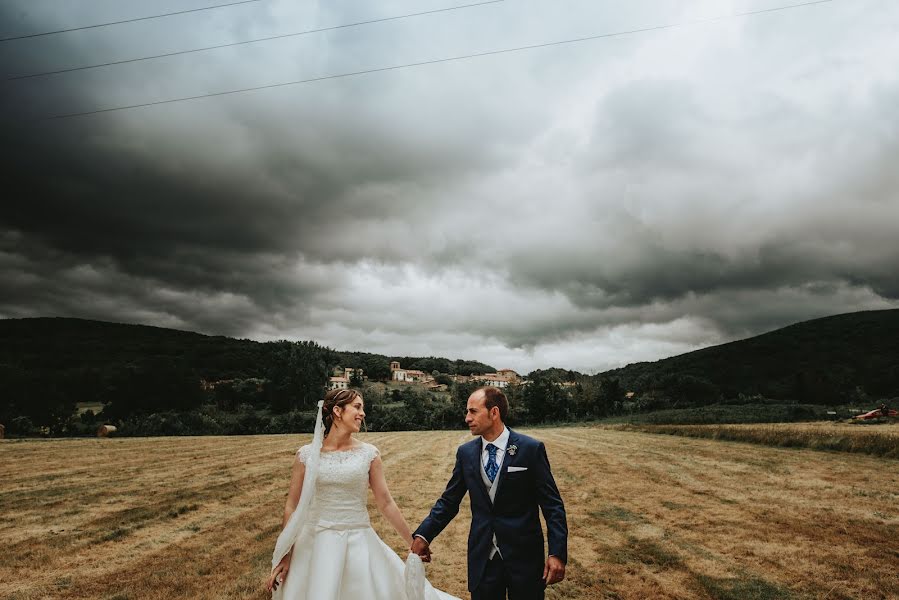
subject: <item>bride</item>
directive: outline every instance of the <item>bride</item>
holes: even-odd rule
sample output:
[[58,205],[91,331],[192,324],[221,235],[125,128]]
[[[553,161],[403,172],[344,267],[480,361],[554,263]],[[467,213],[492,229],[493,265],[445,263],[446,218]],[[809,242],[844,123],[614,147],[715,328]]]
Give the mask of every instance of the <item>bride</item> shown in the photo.
[[356,390],[331,390],[319,404],[313,443],[299,449],[294,465],[284,515],[284,527],[277,541],[267,587],[275,600],[460,600],[435,589],[426,581],[421,563],[416,555],[410,555],[407,565],[382,541],[371,527],[367,507],[367,488],[371,487],[379,510],[410,548],[413,540],[410,529],[388,489],[379,452],[375,446],[354,439],[353,434],[359,431],[365,415],[362,396]]

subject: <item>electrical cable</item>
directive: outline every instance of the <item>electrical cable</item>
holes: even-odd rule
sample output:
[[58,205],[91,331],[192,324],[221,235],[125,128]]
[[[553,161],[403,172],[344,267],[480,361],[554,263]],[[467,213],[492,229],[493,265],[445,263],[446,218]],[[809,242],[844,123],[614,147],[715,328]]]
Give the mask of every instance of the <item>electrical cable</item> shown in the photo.
[[222,4],[155,15],[104,23],[52,31],[11,37],[4,38],[0,38],[0,42],[26,39],[59,34],[89,29],[105,27],[179,15],[228,7],[258,2],[263,0],[241,0],[226,4]]
[[144,61],[212,50],[311,34],[402,19],[458,10],[503,2],[507,0],[486,0],[481,2],[400,15],[369,20],[290,33],[198,48],[161,54],[83,66],[9,77],[7,81],[26,79],[52,75]]
[[638,33],[642,33],[713,22],[834,2],[835,0],[813,0],[803,3],[737,13],[715,17],[608,33],[531,45],[489,51],[370,69],[309,78],[298,80],[169,99],[86,111],[48,116],[37,120],[47,120],[71,118],[195,100],[303,84],[417,67],[452,62],[497,55],[583,42]]

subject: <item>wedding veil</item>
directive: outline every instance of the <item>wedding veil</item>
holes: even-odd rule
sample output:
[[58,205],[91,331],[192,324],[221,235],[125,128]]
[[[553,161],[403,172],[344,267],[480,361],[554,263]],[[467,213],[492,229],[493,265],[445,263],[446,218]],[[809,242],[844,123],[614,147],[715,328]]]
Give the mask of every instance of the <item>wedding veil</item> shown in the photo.
[[295,545],[303,546],[302,542],[312,531],[315,524],[311,516],[311,506],[314,496],[324,434],[322,415],[323,401],[319,401],[310,453],[307,459],[301,495],[299,502],[277,540],[272,560],[272,568],[273,570]]

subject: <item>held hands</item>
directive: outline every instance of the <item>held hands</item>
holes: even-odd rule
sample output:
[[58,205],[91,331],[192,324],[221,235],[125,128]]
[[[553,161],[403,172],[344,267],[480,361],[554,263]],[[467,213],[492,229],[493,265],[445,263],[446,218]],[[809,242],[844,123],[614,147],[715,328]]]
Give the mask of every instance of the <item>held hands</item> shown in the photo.
[[547,586],[560,582],[564,579],[565,573],[565,564],[558,558],[554,556],[549,556],[546,561],[543,575],[543,579]]
[[431,562],[431,554],[428,541],[421,537],[414,537],[410,552],[417,554],[421,559],[423,563]]
[[277,590],[278,586],[283,583],[287,576],[291,559],[292,552],[289,553],[276,565],[267,581],[266,586],[267,590],[270,592]]

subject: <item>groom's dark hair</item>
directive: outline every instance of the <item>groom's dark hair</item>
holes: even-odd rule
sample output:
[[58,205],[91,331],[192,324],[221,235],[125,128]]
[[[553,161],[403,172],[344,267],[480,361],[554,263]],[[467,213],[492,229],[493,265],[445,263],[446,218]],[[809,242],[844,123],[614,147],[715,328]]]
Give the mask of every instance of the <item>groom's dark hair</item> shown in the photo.
[[507,419],[509,408],[508,401],[504,393],[498,388],[490,386],[480,388],[484,395],[485,399],[485,406],[488,411],[494,407],[498,407],[501,419],[504,423]]

